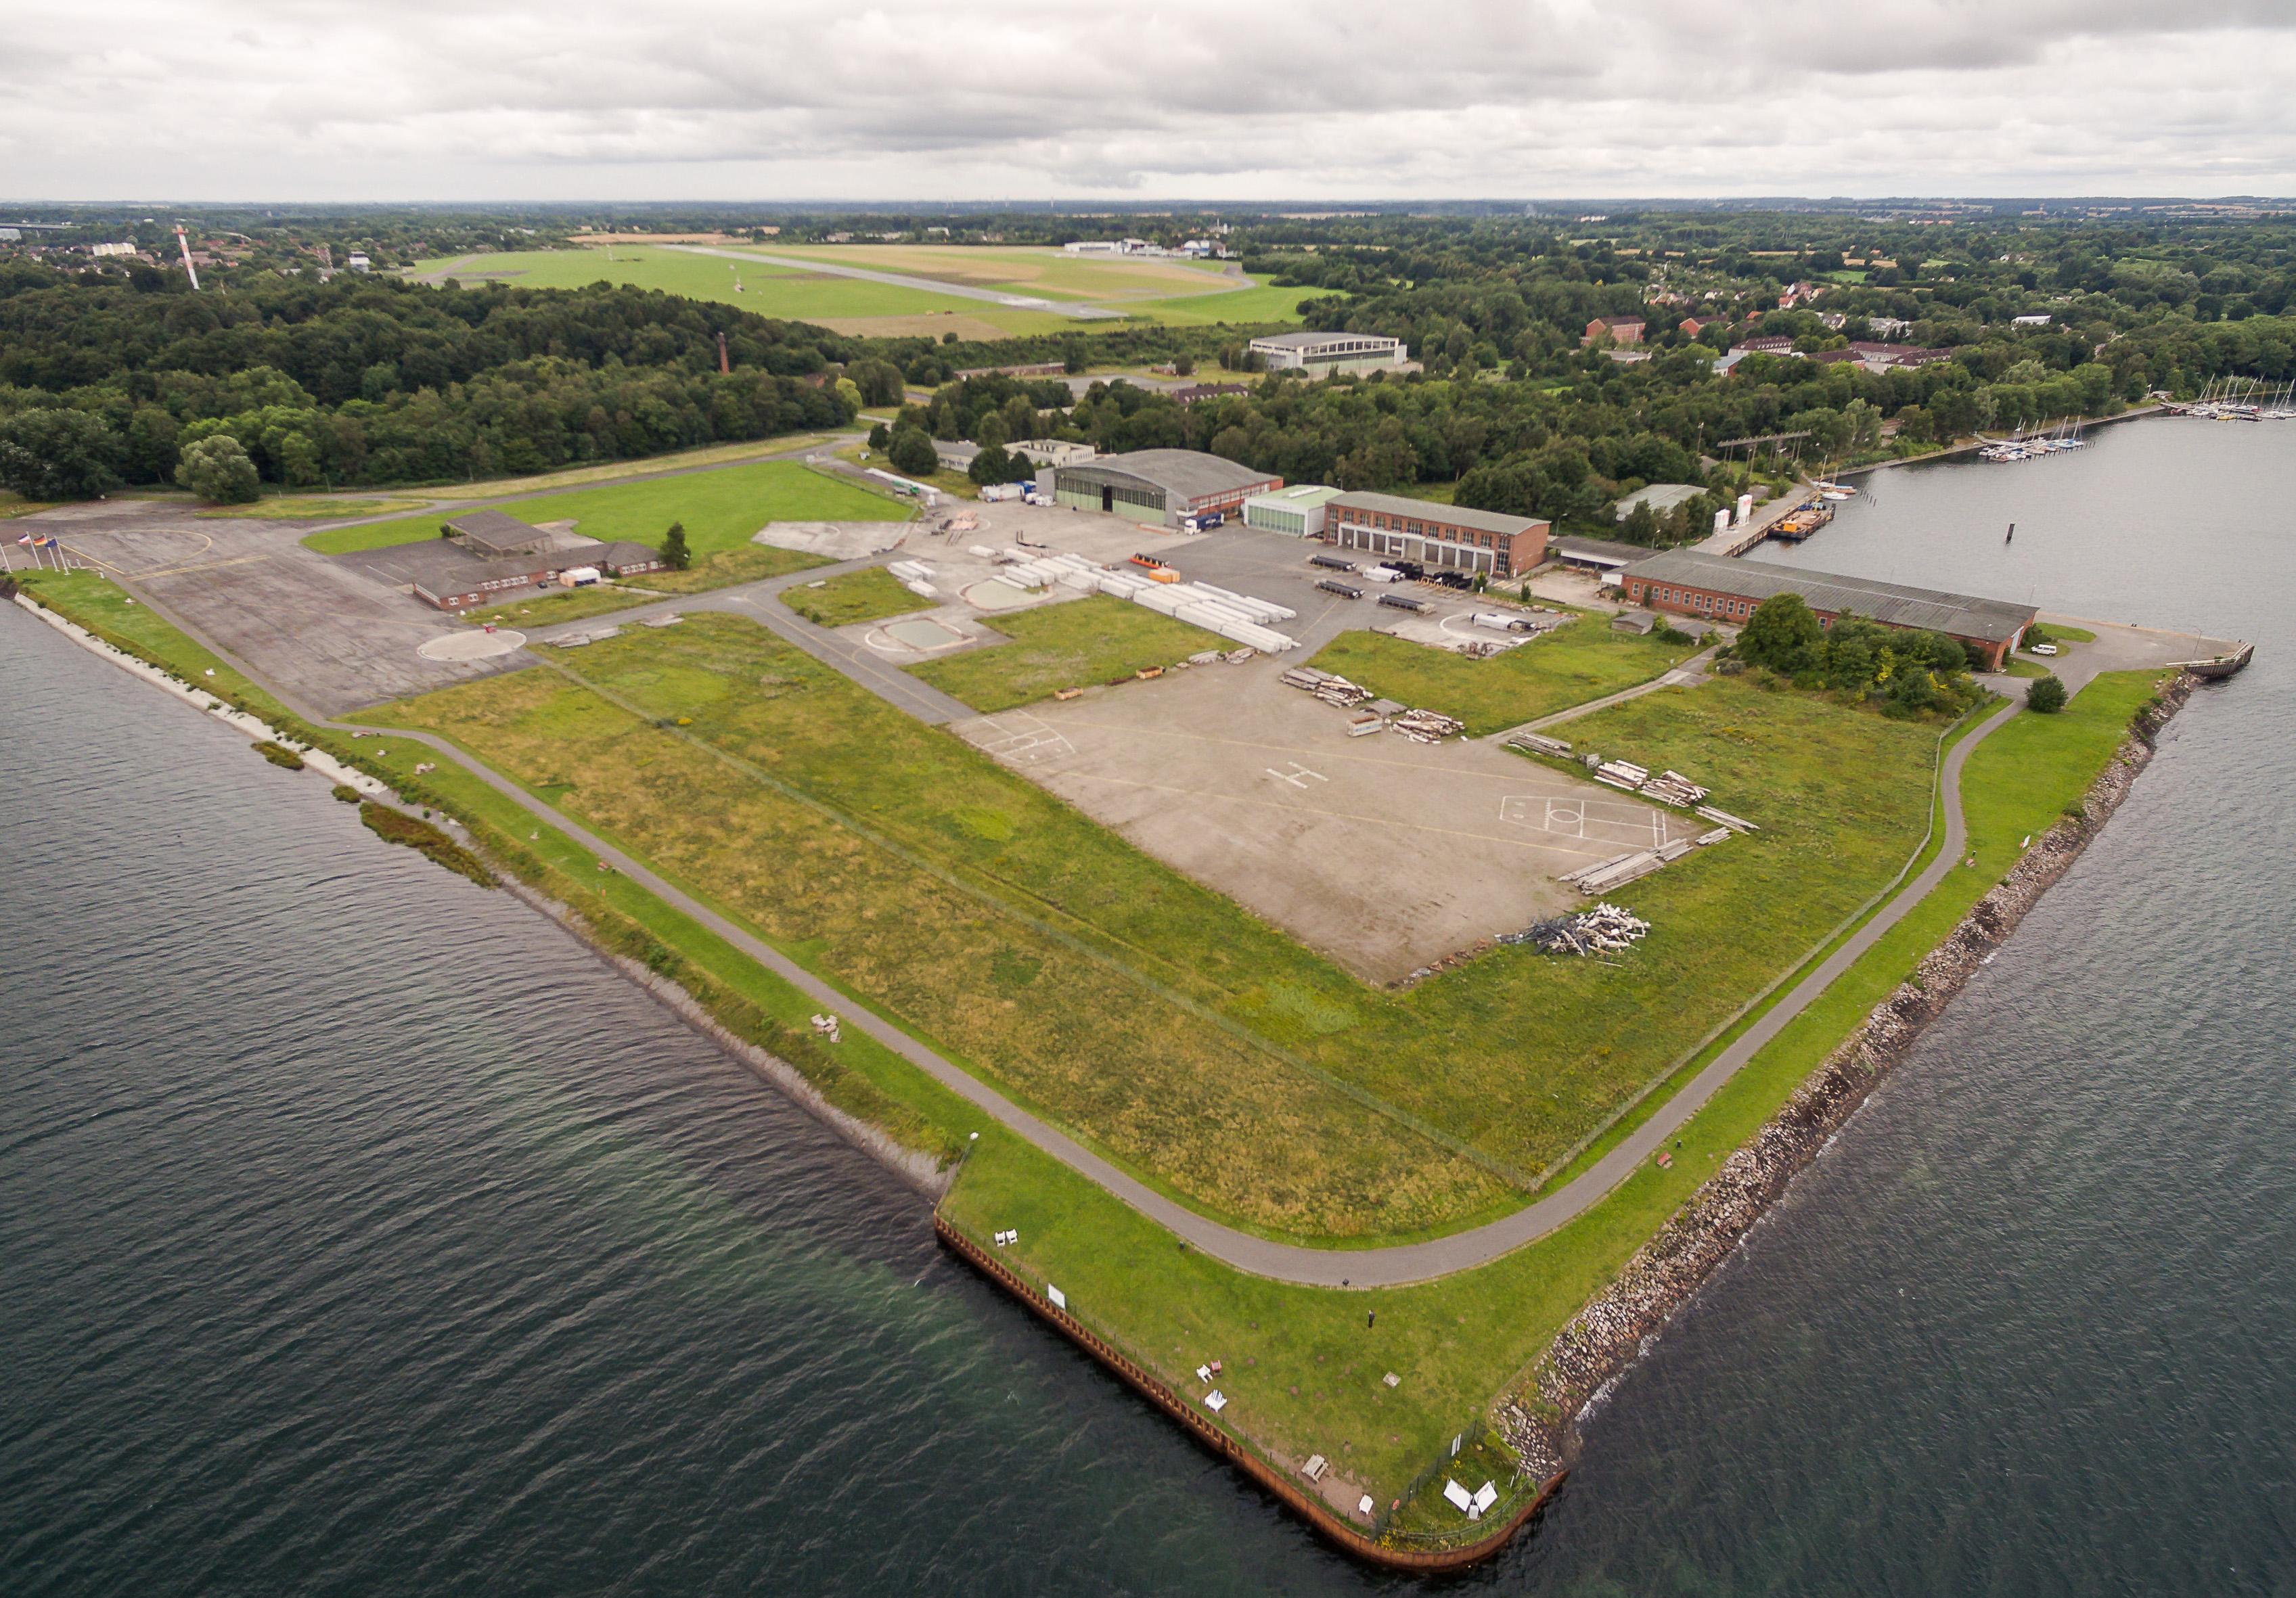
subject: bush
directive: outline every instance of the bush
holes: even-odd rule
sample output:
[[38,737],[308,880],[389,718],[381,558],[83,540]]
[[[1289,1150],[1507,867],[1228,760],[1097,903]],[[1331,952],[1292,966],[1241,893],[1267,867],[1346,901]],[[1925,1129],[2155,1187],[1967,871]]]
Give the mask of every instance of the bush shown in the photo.
[[347,783],[335,783],[331,790],[332,797],[339,801],[350,804],[357,804],[361,802],[361,796],[357,790]]
[[49,407],[24,410],[0,419],[0,486],[29,499],[44,501],[80,500],[95,497],[119,485],[120,445],[118,437],[101,416],[75,410]]
[[175,475],[177,483],[205,500],[219,504],[251,503],[258,497],[258,475],[250,457],[236,438],[218,432],[184,447]]
[[912,476],[929,476],[938,469],[939,459],[931,438],[920,429],[903,425],[893,430],[887,449],[888,459],[896,471]]
[[2039,714],[2054,714],[2062,710],[2069,697],[2063,684],[2052,674],[2032,682],[2027,691],[2026,701],[2029,709]]
[[291,770],[303,770],[306,763],[299,753],[271,741],[258,741],[250,746],[266,759],[275,766]]

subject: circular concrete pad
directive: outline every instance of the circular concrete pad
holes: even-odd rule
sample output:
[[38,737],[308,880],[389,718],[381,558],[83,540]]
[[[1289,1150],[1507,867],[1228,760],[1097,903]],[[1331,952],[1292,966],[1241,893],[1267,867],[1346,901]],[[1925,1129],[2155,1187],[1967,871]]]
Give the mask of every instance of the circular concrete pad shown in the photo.
[[970,641],[966,635],[935,619],[922,618],[891,624],[882,630],[890,638],[912,650],[927,651],[943,649]]
[[1014,608],[1029,603],[1034,596],[1020,587],[1001,579],[988,579],[973,585],[962,592],[964,602],[980,611],[993,611]]
[[499,630],[490,633],[476,628],[438,635],[419,645],[418,653],[426,660],[446,662],[470,662],[496,658],[514,651],[526,643],[525,635],[513,630]]

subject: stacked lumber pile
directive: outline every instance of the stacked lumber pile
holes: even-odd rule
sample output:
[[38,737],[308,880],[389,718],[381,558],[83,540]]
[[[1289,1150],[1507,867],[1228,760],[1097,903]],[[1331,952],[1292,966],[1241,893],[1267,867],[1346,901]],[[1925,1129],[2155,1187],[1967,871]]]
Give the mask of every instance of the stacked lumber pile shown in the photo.
[[1428,743],[1436,743],[1464,732],[1464,723],[1458,719],[1423,709],[1411,709],[1392,718],[1389,724],[1391,729],[1414,741]]

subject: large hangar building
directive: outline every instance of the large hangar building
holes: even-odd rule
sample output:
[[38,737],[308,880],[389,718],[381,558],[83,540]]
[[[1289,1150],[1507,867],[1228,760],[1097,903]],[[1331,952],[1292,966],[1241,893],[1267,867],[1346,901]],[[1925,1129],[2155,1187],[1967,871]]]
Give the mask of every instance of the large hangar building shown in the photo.
[[1146,524],[1178,528],[1188,519],[1217,512],[1232,514],[1250,497],[1282,488],[1283,479],[1210,454],[1181,449],[1151,449],[1108,456],[1086,463],[1053,467],[1054,503],[1073,508],[1109,512]]

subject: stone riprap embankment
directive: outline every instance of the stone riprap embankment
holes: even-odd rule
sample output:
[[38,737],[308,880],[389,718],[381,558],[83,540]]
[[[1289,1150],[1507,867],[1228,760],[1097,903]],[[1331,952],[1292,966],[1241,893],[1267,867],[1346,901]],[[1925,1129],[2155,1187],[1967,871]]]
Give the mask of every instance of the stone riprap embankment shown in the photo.
[[1526,1389],[1501,1406],[1500,1427],[1532,1470],[1546,1475],[1577,1453],[1579,1422],[1807,1165],[1991,953],[2002,945],[2046,890],[2063,876],[2120,805],[2153,754],[2153,738],[2199,684],[2184,673],[2141,715],[2108,766],[2084,795],[2079,815],[2066,815],[2028,850],[2003,882],[1977,903],[1951,934],[1802,1085],[1775,1116],[1734,1153],[1603,1291],[1566,1325],[1539,1362]]

